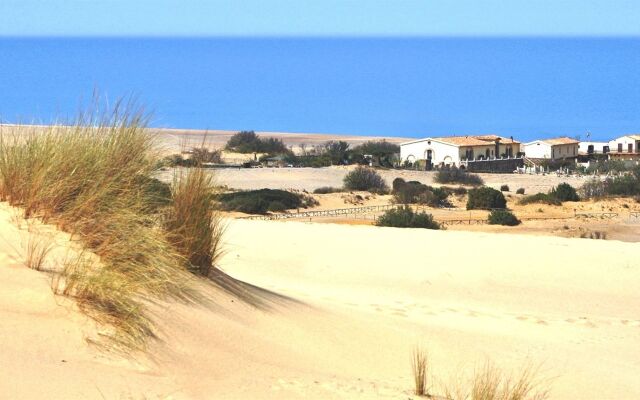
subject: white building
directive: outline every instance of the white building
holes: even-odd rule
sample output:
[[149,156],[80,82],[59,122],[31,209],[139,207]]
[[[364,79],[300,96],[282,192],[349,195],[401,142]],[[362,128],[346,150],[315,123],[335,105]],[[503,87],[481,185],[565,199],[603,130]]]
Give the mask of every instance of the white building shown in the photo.
[[549,139],[537,140],[523,144],[523,150],[526,157],[537,159],[558,159],[573,158],[577,157],[579,150],[579,143],[577,140],[566,137],[560,137]]
[[621,159],[635,159],[640,158],[640,134],[629,134],[613,140],[609,142],[610,154],[609,152],[610,158]]
[[581,155],[604,154],[608,153],[610,150],[609,142],[585,142],[581,141],[579,144],[579,154]]
[[520,143],[510,138],[506,138],[495,135],[479,135],[475,136],[458,136],[426,138],[400,144],[401,154],[401,162],[415,162],[421,160],[425,160],[435,166],[460,166],[462,161],[471,160],[483,160],[514,157],[520,150]]

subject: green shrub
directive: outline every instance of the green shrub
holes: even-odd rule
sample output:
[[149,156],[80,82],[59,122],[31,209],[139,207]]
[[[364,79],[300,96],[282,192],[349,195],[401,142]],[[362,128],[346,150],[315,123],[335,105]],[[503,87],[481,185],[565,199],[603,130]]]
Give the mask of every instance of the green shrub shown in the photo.
[[262,139],[253,131],[242,131],[233,135],[228,141],[226,145],[226,149],[241,153],[259,153],[280,154],[289,152],[289,149],[285,145],[282,140],[273,138]]
[[392,193],[394,197],[394,202],[400,204],[425,204],[433,207],[444,206],[449,206],[450,204],[447,200],[449,192],[443,188],[436,188],[414,181],[405,182],[402,178],[396,178],[393,182],[394,189]]
[[542,193],[538,193],[536,194],[523,197],[519,202],[519,204],[524,205],[538,203],[542,204],[555,205],[560,205],[563,203],[558,199],[550,194]]
[[409,228],[441,229],[440,224],[436,222],[431,214],[427,214],[424,212],[419,213],[415,212],[408,206],[404,206],[393,209],[387,211],[377,219],[376,224],[378,226]]
[[634,175],[627,174],[629,175],[625,175],[612,178],[608,178],[605,184],[607,194],[617,196],[629,196],[636,195],[640,194],[640,179]]
[[461,186],[455,187],[443,186],[440,188],[450,194],[453,194],[461,196],[461,195],[465,195],[469,192],[468,191],[465,187]]
[[328,187],[322,187],[318,188],[313,191],[314,194],[325,194],[342,192],[345,191],[341,188],[330,187],[326,186]]
[[492,210],[488,217],[488,223],[492,225],[497,225],[516,226],[522,222],[511,212],[506,210]]
[[388,186],[382,177],[373,169],[365,167],[359,166],[347,174],[344,179],[344,187],[349,190],[353,190],[368,191],[374,193],[388,193]]
[[516,194],[519,194],[524,195],[525,193],[525,189],[523,188],[519,188],[516,190]]
[[454,167],[447,169],[442,169],[437,172],[435,177],[435,181],[442,184],[455,183],[470,185],[474,186],[478,185],[482,185],[484,183],[481,177],[477,174],[469,173],[464,170]]
[[502,209],[506,207],[506,200],[503,194],[499,190],[484,186],[482,187],[469,190],[468,195],[467,210],[477,209]]
[[557,199],[562,202],[567,201],[579,201],[579,197],[577,193],[576,189],[567,183],[561,183],[556,187],[551,190],[549,194]]
[[501,185],[500,190],[500,191],[505,192],[509,192],[509,186],[505,184],[506,185]]
[[276,189],[261,189],[259,190],[233,192],[217,195],[216,199],[219,203],[219,209],[226,211],[237,211],[250,214],[265,214],[269,211],[282,211],[290,209],[305,208],[311,207],[318,204],[316,200],[309,196]]

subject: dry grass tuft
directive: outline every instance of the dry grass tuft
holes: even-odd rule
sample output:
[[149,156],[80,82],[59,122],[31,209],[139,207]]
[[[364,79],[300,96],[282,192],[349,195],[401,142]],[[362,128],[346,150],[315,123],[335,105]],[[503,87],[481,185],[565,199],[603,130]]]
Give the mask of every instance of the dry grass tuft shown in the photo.
[[426,351],[421,348],[417,346],[413,350],[411,362],[414,381],[414,393],[419,396],[427,395],[427,383],[428,361],[428,357]]
[[444,388],[445,398],[452,400],[543,400],[548,398],[548,390],[538,378],[535,370],[530,367],[526,367],[518,375],[507,375],[492,365],[487,363],[484,367],[476,371],[471,379],[470,383],[465,387],[458,384],[454,388],[448,387]]
[[53,244],[52,239],[44,235],[32,232],[28,235],[25,258],[25,264],[28,268],[40,271],[44,265],[46,259],[52,248]]

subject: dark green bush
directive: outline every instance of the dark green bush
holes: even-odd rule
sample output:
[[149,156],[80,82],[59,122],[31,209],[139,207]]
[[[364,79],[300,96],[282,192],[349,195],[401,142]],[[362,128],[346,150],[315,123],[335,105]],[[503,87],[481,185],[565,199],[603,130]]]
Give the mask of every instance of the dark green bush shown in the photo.
[[270,189],[259,189],[261,190],[243,191],[226,193],[215,196],[220,209],[226,211],[237,211],[252,214],[265,214],[269,211],[276,212],[292,209],[313,207],[318,204],[316,200],[309,196],[282,190]]
[[505,210],[492,210],[488,217],[488,223],[492,225],[498,225],[515,226],[520,224],[521,222],[512,212]]
[[640,194],[640,179],[634,175],[625,175],[607,179],[605,183],[607,194],[617,196],[629,196],[636,195]]
[[524,205],[538,203],[542,204],[555,205],[560,205],[563,203],[554,196],[544,193],[539,193],[523,197],[519,202],[519,204]]
[[330,187],[326,186],[328,187],[322,187],[318,188],[313,191],[314,194],[325,194],[342,192],[345,191],[341,188]]
[[506,200],[501,191],[488,187],[484,186],[482,187],[469,190],[468,195],[467,210],[475,209],[502,209],[506,207]]
[[520,188],[516,190],[516,194],[520,194],[523,195],[525,194],[525,190],[524,188]]
[[424,212],[419,213],[415,212],[408,206],[404,206],[386,211],[382,216],[377,219],[376,224],[378,226],[409,228],[441,229],[440,224],[434,220],[432,215]]
[[449,194],[461,195],[465,195],[469,192],[468,191],[465,187],[461,186],[456,187],[442,186],[441,189],[445,191]]
[[504,184],[506,185],[501,185],[500,191],[501,190],[503,192],[508,192],[510,190],[508,185]]
[[579,201],[579,197],[577,193],[576,189],[567,183],[562,183],[557,186],[551,190],[549,194],[557,199],[562,202],[567,201]]
[[481,177],[477,174],[469,173],[464,170],[454,167],[440,170],[436,173],[435,181],[442,184],[455,183],[470,185],[474,186],[478,185],[482,185],[484,183]]
[[289,152],[289,151],[281,139],[270,138],[264,139],[260,138],[254,131],[242,131],[233,135],[227,142],[226,147],[229,150],[241,153],[259,153],[280,154]]
[[396,178],[393,182],[393,190],[394,202],[400,204],[425,204],[433,207],[444,206],[449,206],[450,204],[447,200],[450,192],[442,188],[436,188],[414,181],[405,182],[402,178]]
[[388,193],[388,186],[382,177],[373,169],[365,167],[359,166],[347,174],[344,179],[344,187],[349,190],[353,190],[368,191],[374,193]]

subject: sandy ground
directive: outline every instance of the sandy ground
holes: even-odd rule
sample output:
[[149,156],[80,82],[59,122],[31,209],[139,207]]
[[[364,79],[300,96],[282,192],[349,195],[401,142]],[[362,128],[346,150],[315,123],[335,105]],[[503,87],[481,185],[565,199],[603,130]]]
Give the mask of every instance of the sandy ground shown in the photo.
[[[527,364],[539,366],[556,399],[632,399],[640,397],[640,295],[637,290],[640,280],[637,245],[619,242],[448,231],[435,231],[309,223],[229,220],[222,269],[238,280],[227,278],[219,285],[201,285],[212,302],[199,306],[170,303],[154,306],[161,341],[153,345],[148,358],[135,355],[124,359],[89,346],[84,339],[98,331],[70,302],[51,294],[49,274],[24,267],[24,241],[30,237],[26,227],[18,228],[10,208],[0,206],[0,392],[5,398],[94,399],[236,399],[240,398],[289,399],[411,398],[410,352],[417,343],[429,349],[435,390],[453,374],[460,376],[488,360],[509,371]],[[64,234],[54,240],[63,249]],[[50,263],[60,263],[60,256],[54,256]]]
[[[325,186],[342,187],[345,175],[354,167],[299,168],[260,168],[238,169],[220,169],[211,171],[216,175],[218,183],[236,189],[256,189],[265,188],[292,189],[312,191],[317,188]],[[499,189],[502,184],[508,184],[513,191],[519,188],[524,188],[527,194],[533,194],[547,191],[565,181],[575,187],[582,185],[589,178],[560,176],[555,174],[543,175],[508,174],[486,174],[480,173],[486,185]],[[378,170],[390,186],[394,179],[400,177],[408,181],[413,180],[426,184],[439,186],[434,182],[435,172],[429,171],[385,170]],[[172,174],[168,170],[164,175],[168,176]]]

